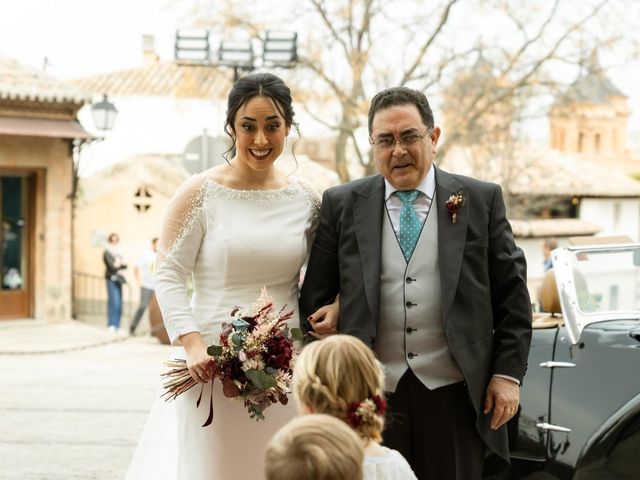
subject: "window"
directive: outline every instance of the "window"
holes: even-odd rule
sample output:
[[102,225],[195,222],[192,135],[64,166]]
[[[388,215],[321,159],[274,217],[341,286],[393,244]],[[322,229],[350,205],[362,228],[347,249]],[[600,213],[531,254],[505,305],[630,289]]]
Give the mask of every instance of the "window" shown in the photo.
[[134,206],[138,212],[143,213],[150,209],[152,204],[152,196],[149,191],[148,187],[143,185],[137,189],[134,195]]
[[578,152],[582,152],[583,150],[584,134],[581,132],[578,137],[578,143],[577,150]]

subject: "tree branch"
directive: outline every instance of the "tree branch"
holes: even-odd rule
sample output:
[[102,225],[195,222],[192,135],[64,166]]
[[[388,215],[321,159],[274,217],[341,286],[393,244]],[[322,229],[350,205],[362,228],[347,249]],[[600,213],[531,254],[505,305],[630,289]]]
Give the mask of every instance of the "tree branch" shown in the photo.
[[333,37],[342,47],[344,51],[347,58],[350,58],[350,51],[348,46],[335,28],[333,23],[328,16],[328,15],[322,4],[322,0],[309,0],[315,7],[325,25],[331,33]]
[[332,130],[338,131],[342,128],[338,125],[332,124],[321,118],[314,113],[309,109],[305,103],[302,103],[302,107],[305,112],[316,121],[326,127]]
[[347,101],[348,97],[345,91],[331,78],[327,75],[325,71],[312,60],[308,58],[304,57],[299,57],[299,64],[309,69],[318,75],[334,92],[342,104]]
[[429,48],[437,38],[448,19],[452,6],[459,0],[450,0],[446,6],[434,31],[428,39],[425,42],[420,49],[419,52],[415,58],[413,65],[406,70],[400,82],[400,86],[406,84],[422,61],[425,54]]

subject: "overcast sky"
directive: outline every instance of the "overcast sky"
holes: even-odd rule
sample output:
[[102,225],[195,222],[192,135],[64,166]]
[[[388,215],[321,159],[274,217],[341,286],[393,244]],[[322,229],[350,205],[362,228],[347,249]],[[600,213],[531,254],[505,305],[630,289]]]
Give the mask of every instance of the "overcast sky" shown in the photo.
[[137,66],[141,63],[142,34],[155,34],[158,48],[167,59],[172,55],[173,36],[178,23],[163,6],[167,1],[161,0],[0,0],[0,54],[41,69],[46,56],[50,63],[46,72],[60,78],[75,78]]
[[[163,60],[173,57],[173,45],[176,28],[185,26],[177,14],[166,9],[167,0],[0,0],[0,54],[41,69],[46,56],[48,62],[47,73],[60,78],[76,78],[134,67],[141,64],[142,34],[155,35],[156,49]],[[633,113],[630,128],[640,131],[640,61],[619,64],[609,71],[610,78],[626,94],[630,96],[630,107]],[[606,66],[616,63],[605,55],[600,61]]]

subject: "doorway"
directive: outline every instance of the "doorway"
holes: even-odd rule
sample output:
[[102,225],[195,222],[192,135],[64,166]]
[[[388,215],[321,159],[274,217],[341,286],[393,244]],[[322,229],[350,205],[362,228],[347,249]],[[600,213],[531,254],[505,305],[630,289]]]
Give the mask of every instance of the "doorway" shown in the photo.
[[4,174],[0,173],[0,319],[27,318],[32,315],[33,281],[33,214],[35,174]]

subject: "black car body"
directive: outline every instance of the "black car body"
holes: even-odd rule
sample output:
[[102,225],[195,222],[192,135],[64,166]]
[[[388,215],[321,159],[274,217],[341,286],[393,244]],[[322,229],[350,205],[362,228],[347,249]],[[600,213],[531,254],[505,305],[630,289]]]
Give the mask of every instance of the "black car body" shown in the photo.
[[[640,479],[640,244],[620,244],[556,249],[553,253],[553,269],[545,279],[546,284],[555,280],[557,288],[550,289],[560,298],[546,302],[550,312],[535,319],[527,373],[521,388],[521,403],[518,413],[508,424],[512,464],[511,478],[610,479]],[[561,312],[554,313],[553,303],[561,305]]]

